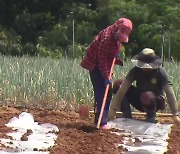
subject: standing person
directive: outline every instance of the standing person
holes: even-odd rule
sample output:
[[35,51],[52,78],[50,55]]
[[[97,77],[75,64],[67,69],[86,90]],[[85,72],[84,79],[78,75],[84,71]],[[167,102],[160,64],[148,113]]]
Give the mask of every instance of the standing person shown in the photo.
[[[129,39],[129,35],[132,29],[132,23],[129,19],[125,18],[121,18],[118,20],[112,25],[100,31],[88,48],[84,57],[82,61],[81,62],[81,66],[89,71],[90,75],[90,78],[93,86],[95,101],[94,108],[95,113],[95,117],[94,121],[96,125],[97,124],[101,109],[104,95],[106,87],[109,83],[110,86],[106,103],[102,117],[101,123],[100,124],[100,128],[104,129],[108,129],[107,120],[107,116],[111,99],[112,97],[112,91],[111,82],[108,77],[109,77],[109,75],[113,60],[118,54],[121,47],[121,43],[123,42],[127,43]],[[120,61],[117,57],[115,64],[120,65],[122,65],[122,61]]]
[[[168,77],[167,73],[165,71],[161,66],[162,62],[159,56],[156,55],[153,49],[144,48],[141,53],[133,57],[131,61],[136,65],[132,68],[127,75],[124,81],[120,80],[115,80],[113,87],[113,92],[116,94],[111,104],[110,109],[108,116],[109,120],[115,117],[117,109],[121,109],[122,113],[125,118],[132,118],[130,104],[135,108],[140,111],[146,113],[146,121],[148,122],[155,123],[156,111],[165,109],[165,103],[164,94],[166,94],[168,104],[173,115],[172,117],[176,125],[180,125],[180,120],[178,116],[177,102],[172,88],[172,84]],[[136,84],[133,86],[132,84],[135,80]]]

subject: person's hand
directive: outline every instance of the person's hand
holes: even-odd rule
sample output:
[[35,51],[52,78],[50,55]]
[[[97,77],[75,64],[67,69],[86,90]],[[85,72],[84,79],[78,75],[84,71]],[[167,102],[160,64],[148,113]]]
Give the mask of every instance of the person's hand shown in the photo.
[[141,93],[140,97],[140,101],[144,106],[148,106],[152,104],[152,102],[155,98],[155,94],[154,93],[150,91],[146,91],[146,92]]
[[109,79],[105,79],[104,84],[106,85],[104,86],[111,85],[111,81]]
[[121,66],[123,66],[123,62],[120,57],[120,53],[119,51],[116,55],[116,59],[115,64]]
[[180,126],[180,118],[177,116],[173,116],[172,118],[174,122],[177,126]]
[[116,65],[123,66],[123,62],[119,59],[117,58],[115,62]]

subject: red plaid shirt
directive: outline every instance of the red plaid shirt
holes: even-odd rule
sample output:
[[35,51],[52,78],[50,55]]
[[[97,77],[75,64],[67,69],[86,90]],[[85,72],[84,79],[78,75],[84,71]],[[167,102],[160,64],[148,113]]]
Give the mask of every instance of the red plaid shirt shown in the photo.
[[[91,71],[96,67],[98,67],[100,69],[101,73],[104,78],[108,78],[113,60],[114,58],[118,53],[121,46],[121,43],[116,40],[113,34],[116,28],[115,25],[112,25],[103,30],[98,34],[94,40],[90,45],[87,50],[85,55],[82,61],[81,62],[81,66],[86,69],[90,71]],[[122,62],[117,60],[119,60],[120,59],[116,59],[116,64],[120,64]]]

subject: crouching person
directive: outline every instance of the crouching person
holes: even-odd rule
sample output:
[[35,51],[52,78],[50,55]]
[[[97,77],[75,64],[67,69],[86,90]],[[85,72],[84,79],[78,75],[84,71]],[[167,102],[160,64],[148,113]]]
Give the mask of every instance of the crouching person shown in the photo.
[[[132,63],[136,65],[129,71],[124,81],[120,80],[116,80],[113,85],[113,93],[116,93],[111,103],[110,108],[108,115],[108,119],[111,120],[115,117],[117,110],[121,110],[125,118],[132,118],[131,110],[130,105],[131,105],[138,110],[146,113],[146,121],[150,122],[155,123],[156,111],[165,109],[165,105],[164,92],[166,95],[168,104],[173,115],[172,117],[175,124],[180,125],[180,119],[178,116],[177,102],[172,88],[172,84],[163,68],[161,66],[162,62],[159,56],[157,56],[153,50],[149,48],[144,48],[142,52],[132,58]],[[135,85],[131,84],[135,81]]]

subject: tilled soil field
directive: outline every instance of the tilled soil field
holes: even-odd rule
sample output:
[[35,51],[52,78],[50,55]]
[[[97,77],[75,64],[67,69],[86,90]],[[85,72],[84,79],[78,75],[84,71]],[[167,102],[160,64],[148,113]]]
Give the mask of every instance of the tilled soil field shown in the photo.
[[[61,130],[57,133],[58,137],[55,146],[49,149],[50,153],[51,154],[107,154],[119,154],[126,150],[121,147],[116,147],[114,143],[122,143],[123,136],[119,136],[110,132],[113,130],[97,130],[93,125],[93,114],[88,118],[84,119],[80,118],[78,113],[74,112],[56,111],[30,109],[32,110],[24,109],[20,109],[9,107],[0,107],[0,138],[8,138],[5,133],[12,131],[11,128],[6,127],[5,124],[9,122],[12,117],[17,116],[24,111],[27,112],[32,113],[35,121],[39,123],[51,123],[57,126]],[[169,136],[168,143],[168,150],[165,154],[180,154],[180,128],[174,125],[173,124],[172,130]],[[172,123],[171,117],[158,117],[158,121],[162,123]],[[135,116],[136,119],[140,118],[144,118]],[[5,147],[2,145],[0,147],[2,149]],[[117,129],[113,131],[118,131]]]

